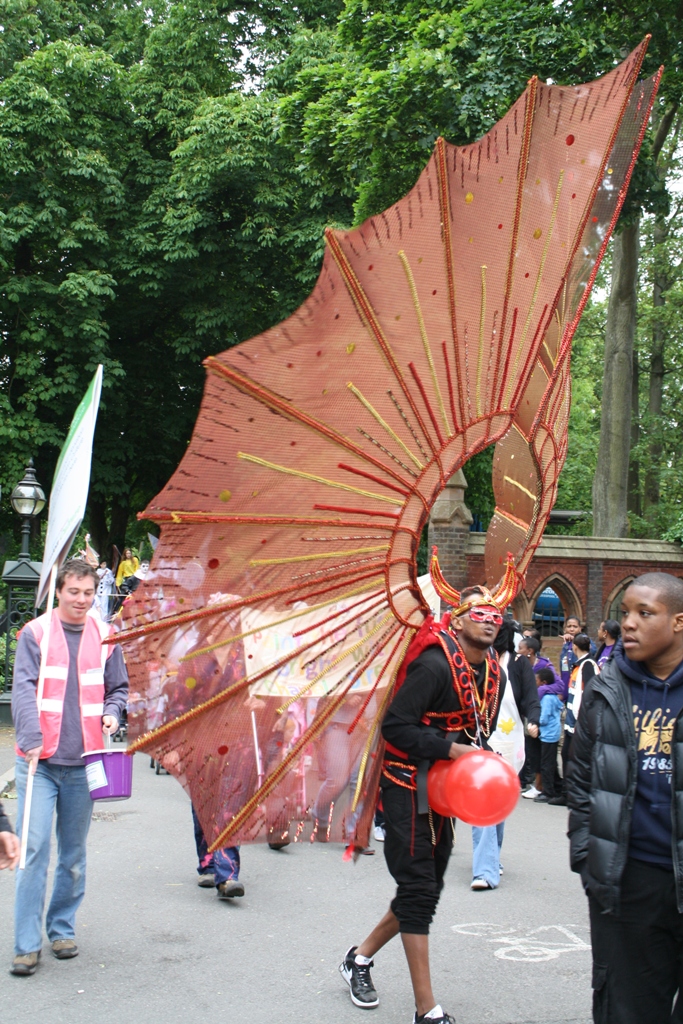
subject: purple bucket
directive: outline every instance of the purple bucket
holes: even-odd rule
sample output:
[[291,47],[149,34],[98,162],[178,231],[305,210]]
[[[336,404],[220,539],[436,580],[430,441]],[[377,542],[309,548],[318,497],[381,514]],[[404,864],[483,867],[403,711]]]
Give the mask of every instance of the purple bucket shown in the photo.
[[117,749],[104,749],[83,755],[85,762],[87,780],[91,799],[96,800],[113,801],[126,799],[131,796],[133,758],[127,754],[125,750]]

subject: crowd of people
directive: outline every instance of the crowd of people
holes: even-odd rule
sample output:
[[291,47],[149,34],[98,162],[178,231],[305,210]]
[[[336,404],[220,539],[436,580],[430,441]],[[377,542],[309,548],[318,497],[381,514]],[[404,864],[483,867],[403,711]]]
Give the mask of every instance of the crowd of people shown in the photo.
[[[608,661],[621,632],[619,623],[610,619],[603,621],[597,632],[598,645],[583,632],[579,618],[568,616],[559,657],[560,672],[550,659],[541,654],[543,638],[539,630],[522,626],[509,617],[503,618],[494,646],[510,683],[503,693],[497,727],[489,739],[489,746],[505,757],[520,775],[523,798],[553,805],[567,806],[566,780],[569,754],[584,688]],[[504,823],[487,828],[473,827],[472,889],[483,891],[498,888],[501,874],[500,854],[504,832]]]
[[79,558],[95,570],[98,580],[94,601],[94,608],[101,619],[106,622],[111,621],[120,610],[126,598],[132,594],[146,577],[149,567],[149,560],[139,558],[130,547],[125,547],[121,553],[114,545],[112,565],[105,559],[101,559],[90,543],[90,535],[86,534],[83,547],[79,552]]
[[[542,652],[544,639],[536,630],[519,628],[484,587],[468,587],[442,622],[428,620],[416,638],[382,725],[385,748],[375,838],[383,842],[386,863],[398,887],[390,908],[366,938],[346,951],[339,968],[355,1005],[368,1009],[380,1003],[371,973],[376,954],[400,933],[415,997],[414,1024],[453,1024],[432,991],[429,960],[429,935],[453,845],[453,823],[428,806],[426,774],[436,760],[456,760],[477,745],[503,756],[525,781],[524,799],[569,807],[570,863],[588,895],[593,953],[593,1002],[595,1024],[659,1024],[683,1020],[683,798],[683,580],[663,572],[638,577],[624,592],[622,624],[605,619],[593,642],[576,617],[566,619],[558,669]],[[25,867],[16,874],[14,975],[32,975],[39,965],[44,925],[57,960],[76,957],[75,917],[85,891],[86,841],[93,808],[82,758],[118,729],[128,698],[127,672],[119,646],[103,643],[111,627],[92,612],[104,573],[83,559],[67,561],[57,577],[57,602],[48,634],[45,614],[27,624],[17,642],[12,702],[17,742],[17,833],[21,833],[30,777],[33,791]],[[221,899],[244,895],[237,846],[211,854],[195,814],[199,886],[216,888]],[[500,885],[504,823],[473,830],[472,890],[486,891]],[[18,865],[19,840],[0,804],[0,868]],[[312,811],[323,816],[338,794],[338,779],[322,759],[322,784]],[[44,921],[52,827],[56,828],[58,855],[51,896]],[[331,762],[348,722],[332,722],[326,754]],[[45,635],[48,665],[40,709],[35,699]],[[127,556],[122,581],[140,568]]]
[[[427,647],[409,666],[406,682],[390,705],[383,729],[393,766],[382,781],[386,861],[398,889],[388,912],[361,944],[349,948],[340,966],[355,1005],[368,1008],[380,1002],[371,973],[375,956],[396,933],[402,937],[416,1003],[413,1024],[453,1024],[453,1019],[436,1001],[431,987],[428,932],[443,886],[451,845],[447,821],[419,804],[419,765],[441,758],[459,758],[476,734],[479,745],[496,751],[501,724],[505,738],[525,722],[526,799],[569,806],[570,867],[580,876],[589,904],[593,958],[593,1017],[595,1024],[660,1024],[683,1021],[683,772],[679,760],[683,752],[683,581],[666,573],[647,573],[632,582],[623,597],[621,625],[611,619],[601,623],[596,646],[575,618],[566,620],[559,674],[541,654],[542,638],[532,630],[515,639],[486,588],[467,588],[440,639],[441,647]],[[499,885],[503,825],[473,830],[473,889],[489,890]],[[492,700],[490,649],[499,651],[498,697]],[[469,666],[473,701],[460,686],[462,665]],[[558,745],[563,731],[561,777],[558,771]],[[527,666],[535,676],[535,695]],[[519,715],[507,717],[513,704]]]
[[[601,648],[582,630],[582,625],[577,617],[569,616],[566,621],[559,661],[560,669],[559,674],[551,660],[541,654],[543,638],[537,629],[525,629],[519,642],[518,657],[528,659],[535,675],[540,705],[539,737],[527,732],[525,747],[525,763],[522,775],[524,798],[555,805],[566,805],[566,771],[570,745],[585,686],[608,660],[621,632],[619,623],[610,619],[602,621],[596,635]],[[558,749],[561,740],[562,773],[558,769]]]

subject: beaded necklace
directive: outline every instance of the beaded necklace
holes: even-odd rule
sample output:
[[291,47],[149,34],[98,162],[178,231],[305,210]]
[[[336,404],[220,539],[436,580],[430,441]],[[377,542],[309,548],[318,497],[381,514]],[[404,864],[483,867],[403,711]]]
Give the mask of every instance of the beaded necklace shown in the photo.
[[[444,719],[448,731],[464,731],[468,738],[481,745],[481,736],[488,738],[491,733],[491,724],[495,719],[500,698],[500,666],[497,656],[490,648],[485,657],[485,677],[481,695],[478,689],[474,672],[465,655],[456,637],[449,631],[446,633],[440,632],[437,636],[451,669],[453,684],[461,708],[458,712],[436,713],[427,713],[424,717],[427,721],[434,719]],[[451,652],[451,642],[456,649]]]

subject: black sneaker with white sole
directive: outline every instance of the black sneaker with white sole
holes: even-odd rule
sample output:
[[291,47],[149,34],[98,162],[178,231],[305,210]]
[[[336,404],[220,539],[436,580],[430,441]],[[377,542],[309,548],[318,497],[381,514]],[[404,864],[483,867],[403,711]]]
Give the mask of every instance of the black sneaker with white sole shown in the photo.
[[414,1013],[413,1024],[456,1024],[455,1018],[443,1011],[439,1004],[433,1010],[429,1011],[429,1015],[418,1016],[417,1012]]
[[347,952],[339,968],[340,973],[349,986],[351,1000],[357,1006],[363,1008],[374,1008],[378,1006],[379,1000],[371,978],[370,968],[374,966],[373,961],[365,965],[358,964],[355,959],[357,947],[353,946]]

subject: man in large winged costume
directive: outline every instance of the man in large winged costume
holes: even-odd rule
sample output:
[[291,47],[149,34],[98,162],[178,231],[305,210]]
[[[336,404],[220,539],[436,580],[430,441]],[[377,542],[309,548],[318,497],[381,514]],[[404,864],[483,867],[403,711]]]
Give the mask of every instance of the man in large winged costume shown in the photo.
[[[130,750],[144,749],[162,762],[187,789],[211,848],[241,842],[343,841],[361,849],[367,842],[383,767],[387,764],[381,728],[406,652],[430,614],[417,582],[416,552],[433,503],[452,475],[475,453],[495,444],[493,483],[497,505],[486,539],[486,582],[495,599],[515,600],[552,508],[567,447],[571,342],[626,194],[660,77],[638,81],[647,39],[624,61],[596,82],[569,87],[531,82],[519,100],[481,140],[460,148],[440,140],[413,189],[395,205],[350,231],[329,231],[321,275],[310,297],[290,318],[260,335],[207,360],[207,386],[191,443],[178,470],[142,515],[162,525],[151,573],[128,604],[123,634],[136,704],[129,718]],[[320,764],[329,729],[348,739],[338,765]],[[240,675],[219,671],[225,661],[242,666]],[[315,801],[324,783],[326,800]]]
[[[430,981],[428,932],[439,899],[453,844],[452,822],[428,806],[427,770],[436,760],[455,760],[476,746],[488,748],[488,740],[495,728],[506,680],[492,644],[504,619],[500,611],[508,605],[510,592],[504,585],[495,596],[484,587],[467,588],[460,594],[449,587],[439,572],[435,549],[432,561],[432,573],[437,594],[455,606],[439,625],[428,619],[412,642],[398,676],[395,696],[387,711],[382,728],[385,744],[381,790],[385,824],[385,858],[398,887],[390,908],[363,943],[348,950],[339,968],[355,1004],[366,1009],[379,1004],[370,973],[374,955],[400,931],[409,966],[416,1004],[414,1024],[449,1024],[452,1019],[435,1000]],[[510,571],[508,582],[514,586],[514,570]]]

